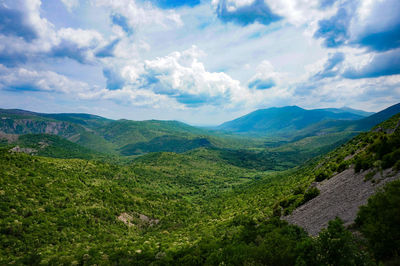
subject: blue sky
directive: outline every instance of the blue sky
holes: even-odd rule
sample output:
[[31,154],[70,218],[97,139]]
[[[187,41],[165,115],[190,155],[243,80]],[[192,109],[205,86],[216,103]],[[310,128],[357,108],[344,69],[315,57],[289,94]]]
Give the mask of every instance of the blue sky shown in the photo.
[[368,111],[378,111],[400,101],[400,0],[214,0],[210,1],[194,0],[0,0],[0,108],[19,108],[42,112],[87,112],[113,118],[124,118],[137,120],[152,119],[173,119],[200,125],[218,124],[259,108],[278,106],[297,105],[306,108],[337,107],[347,106]]

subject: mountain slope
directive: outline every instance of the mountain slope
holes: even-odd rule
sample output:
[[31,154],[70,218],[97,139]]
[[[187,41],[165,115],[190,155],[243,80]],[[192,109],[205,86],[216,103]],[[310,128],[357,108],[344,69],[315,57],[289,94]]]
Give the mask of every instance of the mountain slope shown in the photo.
[[8,147],[10,152],[16,153],[21,152],[35,155],[42,156],[57,158],[69,158],[92,159],[101,155],[91,150],[56,135],[42,134],[26,134],[24,135],[4,135],[0,136],[0,140],[9,140],[7,141],[0,142],[0,146]]
[[141,142],[133,144],[129,144],[121,148],[120,151],[122,155],[134,155],[146,153],[151,152],[161,152],[159,151],[180,153],[202,147],[212,147],[212,145],[208,139],[199,137],[195,138],[184,138],[172,136],[165,135],[160,137],[156,137],[147,142]]
[[[154,120],[146,121],[112,120],[97,116],[88,114],[45,114],[37,113],[21,110],[6,110],[2,109],[0,112],[0,131],[7,134],[15,134],[19,135],[28,134],[51,134],[63,137],[71,141],[96,151],[106,153],[119,153],[120,149],[126,155],[137,154],[139,150],[146,152],[158,151],[163,150],[167,151],[172,150],[164,147],[176,147],[183,143],[187,143],[192,139],[200,137],[208,133],[206,130],[190,126],[180,122],[174,121],[160,121]],[[191,145],[195,147],[205,146],[199,143]],[[137,144],[142,147],[135,148],[131,146]],[[225,141],[219,141],[220,144]]]
[[358,120],[330,120],[322,121],[308,126],[302,129],[295,132],[291,135],[292,140],[297,140],[302,139],[306,137],[330,134],[339,132],[358,133],[370,130],[374,126],[388,119],[394,115],[400,112],[400,103],[389,107],[368,117],[363,118]]
[[303,129],[310,125],[326,120],[338,119],[343,120],[352,120],[361,119],[363,116],[347,112],[334,112],[321,109],[317,110],[306,110],[296,106],[286,106],[288,107],[263,109],[255,111],[242,117],[236,119],[228,122],[226,122],[219,126],[218,129],[223,130],[240,133],[254,133],[270,135],[275,135],[279,134],[288,135],[293,132]]
[[95,127],[92,128],[92,126],[102,122],[92,122],[95,121],[103,121],[105,124],[108,120],[96,116],[81,114],[42,114],[21,110],[9,109],[11,110],[0,109],[0,131],[7,134],[16,134],[20,135],[27,134],[50,134],[60,136],[95,151],[106,153],[115,153],[114,148],[111,143],[109,143],[101,136],[95,132]]
[[[314,235],[318,233],[321,229],[327,226],[328,222],[336,217],[340,217],[344,222],[346,226],[354,222],[359,207],[366,204],[369,197],[378,191],[378,189],[387,183],[400,178],[400,114],[397,114],[375,127],[372,131],[359,135],[344,145],[324,157],[315,169],[315,180],[319,182],[314,185],[321,192],[318,196],[298,208],[285,218],[289,222],[296,224],[304,228],[310,233]],[[380,119],[384,115],[391,112],[390,108],[389,110],[380,115]],[[289,213],[292,207],[286,206]]]
[[[368,133],[360,135],[322,159],[319,163],[315,160],[303,166],[286,171],[270,172],[251,170],[229,164],[215,152],[201,148],[181,154],[163,152],[147,154],[127,164],[122,165],[91,160],[46,158],[18,153],[11,153],[6,149],[0,149],[0,236],[0,264],[34,264],[161,265],[235,264],[248,265],[294,265],[300,261],[303,265],[342,265],[333,260],[347,258],[350,265],[353,257],[360,259],[359,247],[355,245],[349,251],[348,246],[354,240],[343,241],[342,236],[351,236],[337,220],[326,234],[322,233],[320,238],[311,238],[300,228],[271,217],[275,214],[274,204],[286,208],[311,198],[308,187],[314,178],[322,179],[334,176],[334,172],[350,170],[348,163],[352,162],[363,169],[379,166],[378,161],[397,165],[392,160],[400,146],[393,128],[397,126],[400,115],[395,119],[387,121]],[[336,253],[330,257],[331,244],[347,247],[343,253]],[[317,263],[304,263],[311,259],[322,260]],[[324,242],[328,247],[324,250]]]
[[347,107],[344,107],[340,108],[325,108],[320,110],[323,110],[336,113],[346,113],[344,112],[355,114],[363,117],[367,117],[372,115],[375,113],[373,112],[368,112],[361,110],[354,109]]

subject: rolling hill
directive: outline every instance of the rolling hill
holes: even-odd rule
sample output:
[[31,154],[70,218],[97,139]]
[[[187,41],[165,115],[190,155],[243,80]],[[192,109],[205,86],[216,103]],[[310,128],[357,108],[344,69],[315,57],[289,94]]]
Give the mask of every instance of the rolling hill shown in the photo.
[[[218,127],[219,129],[244,135],[251,135],[261,137],[277,138],[280,142],[279,146],[299,141],[313,136],[316,140],[320,136],[342,133],[343,141],[349,140],[353,136],[358,133],[368,131],[374,126],[388,119],[392,116],[400,112],[400,103],[389,107],[381,111],[365,117],[368,113],[347,108],[341,109],[334,109],[330,108],[326,109],[305,110],[296,106],[278,108],[262,109],[223,124]],[[269,146],[274,147],[273,141]]]
[[[362,266],[394,258],[399,246],[385,244],[385,254],[375,252],[374,247],[390,236],[397,237],[396,216],[391,214],[398,210],[397,197],[400,186],[392,185],[378,197],[384,197],[379,207],[374,209],[374,202],[364,208],[358,219],[360,228],[368,243],[355,237],[345,228],[340,220],[325,221],[324,228],[316,237],[310,237],[303,229],[276,218],[281,213],[291,213],[297,207],[304,208],[323,199],[327,189],[321,189],[319,193],[311,184],[315,181],[322,182],[338,180],[337,174],[358,171],[367,182],[383,183],[388,169],[399,170],[399,115],[377,126],[370,132],[361,134],[327,155],[286,171],[264,171],[240,166],[242,161],[233,162],[230,154],[220,155],[221,150],[202,147],[179,154],[168,152],[148,153],[127,164],[121,164],[96,160],[47,158],[15,152],[0,148],[0,240],[0,264],[44,264],[151,265],[253,264],[258,265],[348,265],[357,260]],[[379,226],[371,219],[379,209],[385,218]],[[41,142],[48,136],[36,135],[25,140],[18,140],[36,143],[35,138]],[[375,236],[370,228],[385,228],[385,232]],[[351,189],[355,195],[362,193],[363,186],[356,186]],[[45,141],[57,141],[58,137],[52,136]],[[251,161],[248,157],[249,162],[259,159],[256,154]]]
[[129,155],[135,155],[149,152],[168,151],[183,152],[194,148],[206,146],[227,147],[232,148],[236,147],[240,148],[249,147],[262,147],[263,140],[239,136],[228,135],[200,128],[195,127],[176,121],[169,121],[151,120],[145,121],[117,120],[113,120],[89,114],[44,114],[12,109],[8,110],[0,109],[0,132],[10,135],[37,134],[51,134],[63,137],[71,141],[94,151],[101,153]]
[[[217,154],[229,164],[249,169],[268,170],[282,170],[290,168],[331,150],[345,142],[358,133],[367,130],[376,124],[386,119],[400,110],[400,105],[395,105],[371,116],[360,119],[359,111],[344,109],[331,109],[305,110],[295,106],[289,107],[260,110],[226,124],[235,124],[239,121],[242,128],[247,125],[252,129],[262,130],[255,135],[245,135],[215,131],[195,127],[176,121],[163,121],[153,120],[145,121],[113,120],[87,114],[43,114],[20,110],[0,110],[0,130],[3,134],[16,137],[28,134],[51,134],[59,136],[80,146],[69,145],[78,149],[83,147],[88,150],[79,153],[71,152],[81,159],[83,153],[104,157],[110,155],[136,156],[154,152],[171,152],[182,153],[200,148],[207,148],[209,154]],[[58,157],[68,152],[45,153],[40,149],[39,155]],[[23,148],[32,148],[37,151],[37,144],[28,146],[15,143]],[[270,133],[260,134],[267,128],[271,129]],[[68,147],[57,140],[61,147]],[[272,133],[272,137],[263,136]]]
[[262,134],[268,136],[274,136],[278,135],[289,136],[295,132],[322,121],[331,120],[357,120],[363,118],[363,116],[349,112],[344,111],[328,109],[324,109],[306,110],[296,106],[287,106],[287,107],[263,109],[258,110],[236,119],[222,124],[217,129],[239,133]]

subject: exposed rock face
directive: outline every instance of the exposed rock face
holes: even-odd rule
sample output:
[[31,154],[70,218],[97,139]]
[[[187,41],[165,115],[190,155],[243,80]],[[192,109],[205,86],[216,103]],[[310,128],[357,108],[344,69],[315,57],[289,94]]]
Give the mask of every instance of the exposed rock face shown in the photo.
[[70,124],[71,123],[56,121],[44,121],[28,119],[20,119],[16,120],[7,118],[3,119],[0,119],[0,128],[4,133],[9,134],[19,134],[42,133],[60,135],[65,137],[69,137],[74,135],[78,133],[77,128]]
[[35,154],[36,152],[37,154],[37,150],[36,149],[28,148],[22,148],[18,146],[15,147],[9,150],[9,152],[14,153],[25,153],[31,155]]
[[159,220],[157,219],[152,219],[147,216],[143,214],[137,213],[135,213],[131,215],[125,212],[123,213],[122,213],[116,218],[126,224],[129,227],[136,225],[140,226],[138,227],[149,226],[153,226],[159,223]]
[[320,195],[293,211],[290,215],[282,218],[290,223],[295,224],[303,228],[311,235],[317,235],[321,229],[326,228],[330,220],[340,217],[344,221],[345,225],[350,225],[355,220],[359,207],[366,204],[369,197],[375,193],[380,187],[389,182],[400,178],[400,173],[393,173],[391,169],[385,170],[382,174],[378,173],[369,181],[364,181],[364,177],[369,172],[355,173],[354,168],[350,168],[318,184],[317,187],[320,191]]
[[125,213],[122,213],[116,218],[121,221],[129,227],[133,226],[134,224],[130,223],[133,221],[133,217],[130,215],[124,212]]
[[0,132],[0,140],[7,140],[8,143],[12,143],[18,140],[18,135],[12,134],[7,134],[1,131]]
[[152,219],[145,215],[141,214],[139,214],[139,219],[144,223],[150,226],[151,226],[155,225],[159,223],[159,220],[157,219]]

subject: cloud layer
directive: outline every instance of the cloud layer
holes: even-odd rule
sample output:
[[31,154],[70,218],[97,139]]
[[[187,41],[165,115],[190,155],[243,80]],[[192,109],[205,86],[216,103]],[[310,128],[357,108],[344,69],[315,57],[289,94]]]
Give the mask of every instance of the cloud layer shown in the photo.
[[37,92],[63,94],[72,101],[90,101],[94,103],[112,102],[134,108],[164,108],[178,110],[196,110],[205,117],[211,109],[222,114],[227,110],[231,113],[262,107],[297,104],[308,107],[353,105],[378,110],[400,100],[400,2],[396,0],[295,0],[291,1],[271,0],[215,0],[211,1],[189,0],[176,1],[106,0],[55,0],[51,3],[38,0],[5,0],[0,3],[0,92],[16,95],[33,95]]

